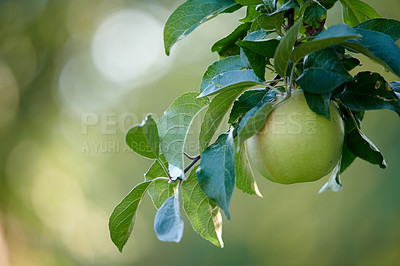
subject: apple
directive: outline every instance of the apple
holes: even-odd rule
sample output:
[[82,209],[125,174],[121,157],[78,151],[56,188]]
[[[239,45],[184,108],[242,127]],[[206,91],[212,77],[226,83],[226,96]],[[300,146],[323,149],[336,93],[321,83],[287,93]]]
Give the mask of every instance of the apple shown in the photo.
[[341,156],[342,148],[344,137],[344,128],[343,121],[335,104],[330,101],[330,119],[319,115],[310,110],[302,90],[298,89],[293,91],[291,96],[277,104],[270,113],[263,128],[255,135],[246,141],[247,152],[252,166],[256,168],[263,176],[270,180],[278,183],[287,184],[315,181],[330,173],[337,164]]

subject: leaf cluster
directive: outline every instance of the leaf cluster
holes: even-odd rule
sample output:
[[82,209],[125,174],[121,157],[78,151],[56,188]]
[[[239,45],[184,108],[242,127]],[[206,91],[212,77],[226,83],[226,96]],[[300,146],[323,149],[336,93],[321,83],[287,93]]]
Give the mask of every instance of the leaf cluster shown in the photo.
[[[235,187],[246,193],[261,196],[246,154],[246,140],[258,132],[264,125],[269,113],[281,101],[291,96],[291,90],[302,89],[311,110],[329,120],[330,101],[334,101],[341,113],[345,126],[345,138],[341,159],[327,182],[320,192],[330,189],[336,191],[341,190],[340,174],[358,157],[385,169],[386,162],[376,146],[361,132],[361,122],[366,110],[389,109],[400,115],[400,82],[387,82],[380,74],[366,71],[353,75],[349,73],[360,65],[357,55],[361,53],[400,77],[400,49],[396,42],[400,37],[400,22],[390,19],[381,18],[373,8],[359,0],[203,0],[188,0],[176,9],[165,24],[164,35],[165,53],[169,55],[172,47],[177,41],[181,40],[203,23],[223,13],[230,13],[242,8],[246,8],[246,16],[238,21],[238,25],[229,35],[215,42],[210,51],[218,53],[219,59],[208,67],[203,76],[198,92],[189,92],[177,97],[157,123],[149,114],[142,124],[133,126],[126,134],[126,143],[134,152],[154,161],[143,180],[115,208],[110,218],[109,225],[112,240],[121,252],[131,233],[138,206],[147,192],[158,210],[155,217],[154,228],[159,240],[180,242],[183,232],[183,222],[180,210],[180,200],[183,201],[183,208],[195,231],[215,245],[223,247],[222,234],[222,211],[230,221],[230,203]],[[185,144],[188,131],[195,117],[206,109],[199,134],[198,155],[192,157],[185,153]],[[344,23],[326,27],[328,12],[337,3],[341,4]],[[229,117],[225,132],[218,132],[224,117]],[[185,167],[185,156],[192,161]]]

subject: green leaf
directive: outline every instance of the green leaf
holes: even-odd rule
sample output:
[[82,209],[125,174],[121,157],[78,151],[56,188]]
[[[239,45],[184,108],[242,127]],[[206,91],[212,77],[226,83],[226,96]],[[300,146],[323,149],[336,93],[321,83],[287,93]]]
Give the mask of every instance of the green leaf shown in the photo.
[[343,66],[347,71],[351,71],[353,69],[358,66],[360,66],[360,61],[356,58],[348,54],[344,54],[343,56],[339,56],[339,60],[340,60]]
[[347,24],[353,27],[369,19],[376,18],[380,17],[378,13],[371,7],[367,4],[361,1],[357,0],[340,0],[341,6],[342,4],[342,9],[343,21]]
[[178,194],[179,190],[177,190],[174,196],[167,199],[158,210],[155,217],[154,222],[154,229],[159,240],[169,242],[180,242],[183,235],[184,223],[180,213],[179,202],[179,196]]
[[135,125],[129,129],[125,137],[125,141],[128,146],[134,151],[139,154],[147,158],[153,159],[158,158],[159,154],[159,138],[158,134],[157,125],[149,113],[140,125]]
[[271,103],[267,101],[267,102],[260,104],[248,111],[241,121],[238,130],[238,143],[240,147],[244,141],[249,138],[256,134],[265,124],[267,117],[270,112],[272,108]]
[[360,52],[374,60],[390,70],[399,77],[400,75],[400,47],[393,41],[391,37],[385,34],[376,31],[372,31],[355,28],[355,29],[361,36],[362,34],[363,38],[359,39],[348,40],[340,45],[349,49],[354,50]]
[[253,172],[247,155],[245,142],[239,148],[237,145],[237,137],[235,143],[237,152],[235,155],[235,165],[236,183],[236,187],[246,193],[251,194],[255,194],[262,197],[255,180]]
[[254,6],[248,6],[246,10],[246,16],[238,21],[242,22],[251,22],[259,16],[260,14],[256,9]]
[[247,36],[242,41],[238,41],[237,44],[242,48],[246,48],[257,54],[262,55],[268,58],[273,58],[277,47],[279,43],[279,40],[275,39],[263,39],[269,34],[263,29],[262,29],[255,32],[251,33]]
[[338,0],[318,0],[319,3],[323,5],[326,9],[328,9],[332,8],[337,1]]
[[276,93],[272,91],[269,91],[265,89],[255,89],[246,91],[235,101],[231,111],[228,123],[233,123],[238,120],[242,116],[243,116],[254,107],[260,103],[266,101],[272,101],[275,99]]
[[201,24],[213,18],[219,14],[238,4],[233,0],[189,0],[178,7],[171,15],[166,22],[164,30],[164,39],[165,53],[169,55],[172,45],[185,37],[189,34]]
[[383,33],[390,36],[395,42],[399,40],[400,38],[400,21],[395,20],[391,19],[379,18],[375,18],[366,21],[360,24],[356,27],[361,29],[375,31]]
[[202,81],[200,85],[200,92],[203,92],[206,87],[211,84],[212,79],[218,75],[222,73],[223,73],[235,70],[240,70],[244,68],[246,68],[245,67],[240,58],[240,56],[230,56],[228,57],[223,59],[215,62],[207,68],[207,69],[202,78]]
[[[149,187],[147,192],[151,198],[154,205],[158,210],[166,199],[174,195],[178,182],[173,183],[169,183],[168,180],[159,179],[154,181]],[[168,164],[163,155],[161,153],[160,158],[164,166],[163,167],[157,159],[145,174],[146,181],[149,181],[159,177],[168,177],[168,173],[164,169],[164,167],[168,167]]]
[[341,164],[340,173],[344,172],[353,162],[356,158],[357,156],[352,153],[348,147],[347,142],[345,137],[343,145],[342,152]]
[[253,70],[246,69],[244,70],[234,70],[227,72],[222,73],[212,79],[211,83],[202,91],[199,97],[209,96],[214,94],[219,93],[239,87],[244,87],[242,86],[251,87],[257,85],[263,84],[262,80],[256,76]]
[[187,180],[182,183],[182,190],[183,206],[188,218],[190,221],[194,230],[204,238],[211,242],[213,244],[222,248],[224,245],[222,238],[222,216],[220,210],[213,201],[208,198],[201,189],[197,180],[196,172],[197,166],[191,172]]
[[398,97],[387,83],[384,78],[377,73],[365,72],[360,72],[350,82],[346,83],[344,90],[338,97],[345,106],[353,110],[360,111],[368,110],[385,109],[393,110],[400,115],[400,101]]
[[329,119],[330,119],[330,99],[332,95],[332,93],[331,92],[315,94],[304,91],[304,95],[306,99],[308,105],[312,111],[316,113]]
[[361,158],[373,164],[378,164],[382,168],[386,168],[387,166],[386,162],[385,162],[384,158],[376,146],[358,129],[354,129],[346,135],[346,142],[349,149],[352,153]]
[[132,189],[128,194],[114,209],[109,219],[109,223],[110,237],[121,253],[123,248],[131,234],[133,228],[134,222],[134,218],[138,207],[152,181],[146,181],[139,184]]
[[344,67],[336,54],[332,49],[327,48],[313,53],[308,55],[305,59],[304,64],[304,71],[299,77],[296,81],[300,86],[304,90],[311,93],[326,93],[330,92],[334,90],[347,81],[351,80],[352,78],[348,73]]
[[269,31],[274,30],[275,30],[279,33],[281,33],[281,29],[284,19],[284,12],[273,12],[275,13],[267,14],[262,14],[257,17],[254,21],[251,26],[251,31],[255,31],[260,29],[264,29]]
[[239,55],[239,48],[236,44],[237,41],[243,39],[246,35],[249,29],[251,24],[249,23],[246,23],[239,25],[234,31],[224,38],[214,43],[210,50],[213,52],[218,52],[219,56],[224,57],[235,55]]
[[242,92],[248,88],[248,86],[241,87],[237,87],[223,92],[215,97],[212,101],[205,115],[202,123],[201,128],[199,139],[199,144],[200,154],[204,151],[210,142],[222,120],[225,115],[229,110],[236,99]]
[[326,15],[327,11],[324,6],[321,5],[317,3],[313,3],[307,7],[304,12],[303,20],[303,24],[304,23],[314,28],[318,28],[320,27],[322,22],[326,19]]
[[294,49],[291,56],[291,60],[294,62],[297,62],[305,56],[311,53],[328,47],[333,45],[338,44],[350,39],[359,38],[363,37],[356,30],[344,24],[339,24],[330,27],[326,30],[318,34],[316,38],[311,41],[301,44]]
[[195,92],[189,92],[183,94],[176,99],[164,113],[164,116],[160,118],[158,126],[162,152],[169,164],[170,175],[174,180],[177,178],[185,179],[183,171],[184,167],[184,145],[189,128],[195,116],[208,105],[209,101],[208,98],[196,98],[199,94]]
[[256,76],[262,81],[266,80],[265,79],[265,70],[267,63],[267,61],[265,57],[255,53],[254,52],[247,48],[241,48],[241,58],[245,57],[244,61],[249,65],[249,68],[251,68]]
[[275,59],[274,64],[276,72],[282,77],[286,77],[286,71],[288,67],[291,56],[293,49],[293,47],[296,41],[300,26],[302,25],[302,21],[303,20],[299,19],[296,24],[289,29],[287,33],[281,40],[276,50],[275,56],[274,57]]
[[211,145],[203,152],[200,164],[196,172],[199,185],[203,192],[221,208],[230,222],[230,215],[229,211],[230,203],[235,184],[235,167],[234,163],[235,147],[231,130],[230,134],[226,133],[220,135],[216,143]]
[[244,6],[248,6],[262,4],[262,0],[235,0],[235,1]]

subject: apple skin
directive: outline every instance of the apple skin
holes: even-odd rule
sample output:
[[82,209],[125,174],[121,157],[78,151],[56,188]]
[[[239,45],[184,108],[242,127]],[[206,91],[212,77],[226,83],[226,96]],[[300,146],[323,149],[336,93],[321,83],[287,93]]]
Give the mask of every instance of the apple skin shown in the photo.
[[308,106],[303,91],[299,89],[292,92],[291,97],[277,104],[268,116],[266,123],[262,129],[255,135],[246,141],[247,150],[250,162],[263,176],[272,181],[283,184],[290,184],[294,183],[315,181],[330,173],[337,164],[341,156],[344,137],[344,126],[337,107],[334,103],[330,102],[330,120],[313,112]]

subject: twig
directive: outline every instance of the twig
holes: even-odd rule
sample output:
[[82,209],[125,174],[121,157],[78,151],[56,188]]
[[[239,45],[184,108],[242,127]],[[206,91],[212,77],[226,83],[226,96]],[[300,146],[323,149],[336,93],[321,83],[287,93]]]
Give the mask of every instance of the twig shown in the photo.
[[192,156],[188,155],[185,151],[184,154],[188,159],[193,160],[198,156]]
[[195,156],[190,164],[184,169],[184,173],[187,173],[190,169],[192,166],[193,166],[200,160],[201,156],[202,155],[199,155]]

